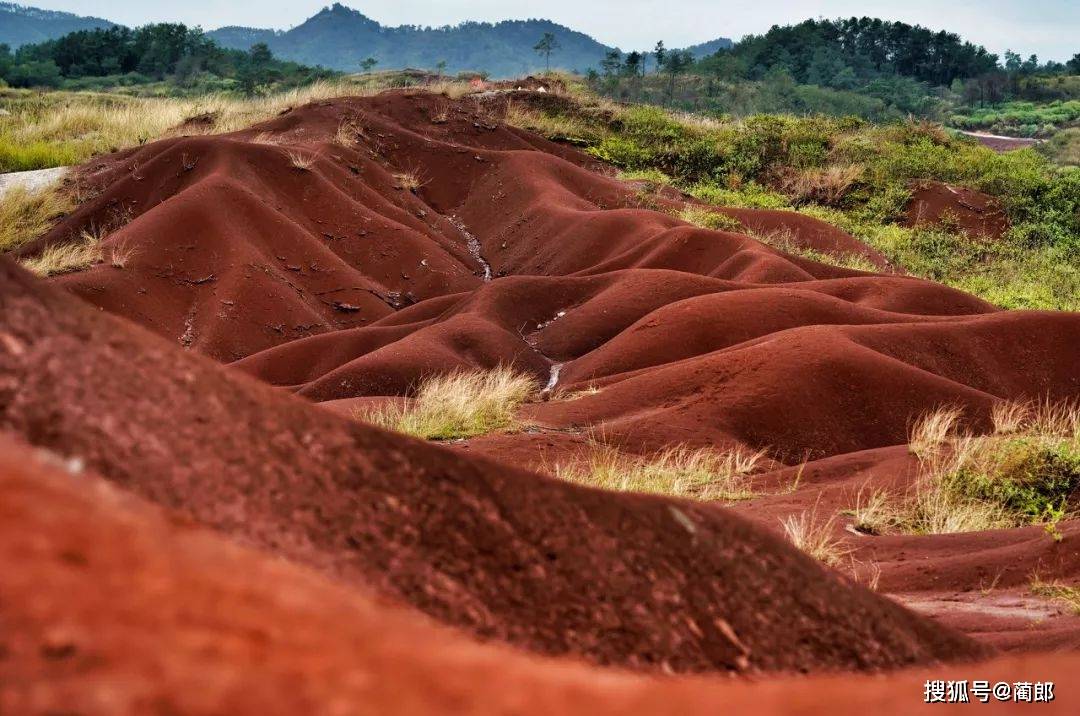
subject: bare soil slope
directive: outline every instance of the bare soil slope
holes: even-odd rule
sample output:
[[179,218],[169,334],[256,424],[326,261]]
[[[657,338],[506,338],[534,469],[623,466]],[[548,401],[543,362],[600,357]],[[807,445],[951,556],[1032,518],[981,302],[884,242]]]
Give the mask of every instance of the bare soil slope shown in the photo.
[[706,505],[589,490],[360,425],[191,355],[34,279],[7,261],[0,265],[0,427],[83,464],[129,490],[244,541],[394,597],[483,638],[500,638],[544,654],[576,654],[601,664],[683,671],[865,669],[982,655],[983,649],[827,572],[773,535],[722,509]]
[[[913,714],[940,708],[919,704],[926,678],[968,678],[973,671],[992,680],[1028,673],[1064,684],[1077,667],[1077,657],[1021,658],[864,678],[786,679],[754,683],[702,678],[661,678],[602,670],[569,660],[541,659],[495,645],[483,645],[380,600],[363,589],[348,589],[312,571],[247,549],[136,498],[57,455],[0,438],[0,614],[4,658],[0,660],[0,710],[12,714],[80,713],[92,716],[139,714],[337,714],[364,710],[385,714],[445,713],[586,714],[712,714],[719,711],[747,713]],[[1067,703],[1040,706],[1041,713],[1070,713]],[[991,703],[981,709],[989,713],[1010,712],[1009,706]]]
[[[49,233],[19,251],[25,257],[83,234],[103,235],[104,263],[42,281],[0,262],[0,428],[221,535],[321,574],[303,577],[411,607],[482,640],[504,641],[534,653],[647,671],[712,672],[870,670],[985,656],[995,647],[1031,649],[1080,647],[1080,619],[1026,593],[1033,571],[1074,585],[1080,577],[1079,525],[1065,521],[1055,542],[1038,527],[962,535],[866,537],[833,527],[852,552],[844,572],[867,584],[873,566],[880,596],[795,551],[778,533],[779,519],[813,510],[825,518],[849,507],[865,488],[911,489],[918,467],[904,445],[915,418],[942,405],[960,406],[968,429],[988,429],[991,406],[1002,400],[1080,400],[1080,314],[1000,310],[968,294],[894,272],[878,253],[836,228],[789,212],[719,208],[750,232],[705,230],[677,218],[687,200],[674,193],[651,196],[576,150],[503,124],[507,100],[524,101],[531,92],[486,93],[455,100],[418,91],[315,102],[233,135],[170,138],[96,160],[74,173],[85,201]],[[584,489],[535,473],[582,452],[591,433],[638,454],[682,444],[768,450],[771,470],[755,477],[758,497],[731,510],[715,505]],[[380,431],[348,418],[356,403],[405,400],[426,375],[511,364],[554,390],[520,411],[530,430],[437,446]],[[797,249],[860,256],[882,273],[849,270],[778,250],[752,237],[781,231]],[[249,589],[245,570],[207,565],[207,578],[224,591]],[[311,668],[284,660],[309,682],[339,666],[317,659]],[[521,677],[543,682],[551,663],[525,660]],[[148,517],[162,546],[187,539]],[[627,691],[650,705],[664,698],[649,685]],[[84,528],[125,518],[105,507]],[[229,657],[246,680],[256,668],[235,653]],[[485,698],[470,673],[462,699]],[[3,667],[44,674],[22,656]],[[93,629],[105,634],[120,617],[109,611]],[[571,680],[593,673],[566,665]],[[406,649],[401,659],[434,664]],[[237,565],[266,559],[246,552]]]

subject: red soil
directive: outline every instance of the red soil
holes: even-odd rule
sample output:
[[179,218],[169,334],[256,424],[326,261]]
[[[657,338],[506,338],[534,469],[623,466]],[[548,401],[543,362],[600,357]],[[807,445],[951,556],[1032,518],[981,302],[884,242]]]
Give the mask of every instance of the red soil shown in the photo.
[[1032,147],[1038,144],[1040,140],[1031,138],[1025,138],[1011,137],[978,132],[961,131],[960,133],[964,135],[972,138],[981,144],[997,152],[1005,152]]
[[[172,138],[97,160],[79,174],[89,200],[23,254],[91,228],[107,227],[106,255],[120,247],[131,256],[49,281],[112,315],[102,314],[4,264],[0,272],[0,427],[85,465],[114,484],[244,543],[336,579],[335,590],[372,591],[484,639],[607,665],[688,672],[866,670],[987,654],[947,624],[1001,648],[1080,647],[1078,620],[1027,593],[1031,567],[1072,584],[1080,577],[1079,526],[1064,523],[1059,543],[1035,529],[958,536],[870,537],[835,528],[853,552],[849,575],[866,584],[871,565],[879,568],[878,588],[937,621],[914,615],[793,551],[777,534],[779,518],[813,509],[822,520],[850,506],[866,485],[910,489],[916,472],[904,444],[913,419],[946,403],[961,406],[969,427],[985,429],[992,404],[1003,399],[1080,400],[1080,315],[1002,311],[960,291],[903,275],[854,272],[786,254],[741,233],[701,229],[643,205],[637,187],[617,180],[587,156],[499,122],[503,95],[454,101],[417,92],[317,102],[230,136]],[[749,520],[713,505],[590,491],[535,474],[587,450],[587,428],[634,453],[682,443],[768,448],[776,471],[759,476],[762,497],[736,506]],[[558,366],[556,397],[521,410],[538,428],[439,447],[384,433],[347,419],[357,401],[402,400],[425,375],[508,363],[546,383]],[[591,671],[517,656],[521,678],[535,684],[571,679],[583,703],[684,705],[686,692],[737,700],[742,692],[694,683],[621,682],[638,703],[591,691]],[[721,209],[760,235],[783,231],[796,246],[834,254],[857,254],[886,270],[883,257],[834,227],[788,212]],[[360,692],[315,675],[339,673],[351,628],[305,643],[328,654],[311,668],[280,654],[272,669],[303,671],[316,699]],[[212,583],[248,595],[265,558],[244,552],[235,567],[206,565]],[[820,707],[822,692],[812,683],[755,688],[782,709],[802,698]],[[457,657],[406,649],[399,685]],[[458,704],[483,704],[489,696],[477,671],[463,671],[459,683]],[[260,653],[229,651],[238,679],[252,679]],[[1033,679],[1047,676],[1014,670],[1048,663],[1016,661],[986,668]],[[146,551],[184,538],[161,526]],[[302,632],[316,620],[307,606],[287,622]],[[195,675],[185,660],[165,692]],[[650,206],[679,210],[682,198],[662,195]],[[368,604],[356,628],[369,629],[380,613]],[[316,159],[308,169],[294,168],[289,152]],[[343,125],[358,139],[347,147],[334,140]],[[167,612],[145,631],[171,629]],[[410,191],[401,173],[414,173],[421,185]],[[552,686],[553,711],[566,691]],[[447,654],[467,647],[459,635]]]
[[360,425],[188,354],[116,318],[101,314],[5,263],[1,265],[0,427],[85,465],[128,490],[252,544],[394,597],[483,638],[498,638],[547,654],[575,653],[597,663],[681,671],[867,669],[984,654],[978,646],[953,632],[939,629],[873,594],[845,583],[764,530],[715,507],[633,495],[611,495],[485,461],[463,459],[450,451]]
[[[364,589],[348,589],[308,569],[245,548],[125,493],[49,453],[0,439],[0,626],[0,708],[4,713],[161,714],[219,714],[375,713],[670,714],[760,713],[903,714],[934,712],[920,701],[925,679],[1033,679],[1058,681],[1059,701],[1038,706],[1040,713],[1071,713],[1065,686],[1080,663],[1077,657],[1019,658],[959,666],[938,666],[881,677],[841,677],[744,682],[699,678],[659,678],[599,669],[569,660],[542,659],[495,645],[483,645],[385,602]],[[981,708],[989,714],[1011,711],[1010,706],[992,703]]]
[[1006,213],[994,198],[973,189],[931,181],[926,181],[915,187],[906,211],[906,223],[911,226],[947,224],[972,236],[998,239],[1011,227]]

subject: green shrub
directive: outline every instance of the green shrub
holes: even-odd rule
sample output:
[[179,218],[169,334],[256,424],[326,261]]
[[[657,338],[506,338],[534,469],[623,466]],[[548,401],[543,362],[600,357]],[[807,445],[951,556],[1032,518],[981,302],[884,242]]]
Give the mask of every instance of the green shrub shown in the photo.
[[1025,524],[1037,522],[1064,510],[1067,501],[1080,485],[1080,453],[1071,439],[1051,440],[1041,437],[1023,437],[1008,440],[993,446],[982,458],[958,469],[944,478],[946,487],[961,497],[996,504]]

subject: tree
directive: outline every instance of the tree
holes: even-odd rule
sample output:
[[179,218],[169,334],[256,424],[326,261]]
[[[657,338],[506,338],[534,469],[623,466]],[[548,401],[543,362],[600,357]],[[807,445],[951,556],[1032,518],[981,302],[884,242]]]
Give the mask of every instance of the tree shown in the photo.
[[373,57],[368,57],[361,62],[361,67],[364,73],[370,73],[373,69],[379,62]]
[[1020,55],[1007,49],[1004,54],[1005,61],[1004,64],[1006,71],[1013,73],[1019,72],[1023,63]]
[[542,38],[533,48],[537,53],[544,56],[545,60],[545,71],[550,72],[550,57],[553,52],[561,47],[553,33],[549,32],[545,32]]
[[653,51],[653,54],[655,58],[656,71],[658,75],[663,68],[667,52],[667,51],[662,40],[658,41]]
[[604,59],[601,62],[601,68],[605,77],[616,77],[622,64],[622,59],[621,52],[617,49],[611,49],[605,53]]
[[668,52],[663,66],[669,77],[668,100],[669,104],[673,98],[675,87],[676,77],[687,70],[693,63],[693,54],[687,51],[677,51]]
[[1074,73],[1080,74],[1080,53],[1076,53],[1066,64],[1067,68]]
[[255,95],[261,87],[271,84],[280,74],[274,69],[274,58],[268,46],[264,43],[255,43],[249,50],[246,57],[240,61],[237,71],[237,81],[242,92],[249,96]]
[[441,60],[436,63],[436,67],[439,79],[441,80],[444,72],[447,65],[447,60]]

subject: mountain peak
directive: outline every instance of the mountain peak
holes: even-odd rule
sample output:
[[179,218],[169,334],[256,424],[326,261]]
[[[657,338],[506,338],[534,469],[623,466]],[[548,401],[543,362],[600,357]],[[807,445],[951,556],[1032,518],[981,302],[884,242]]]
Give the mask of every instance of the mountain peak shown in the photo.
[[379,23],[366,16],[362,12],[336,2],[324,8],[301,24],[301,26],[311,23],[321,23],[325,22],[344,23],[350,26],[362,25],[375,28],[382,27]]

